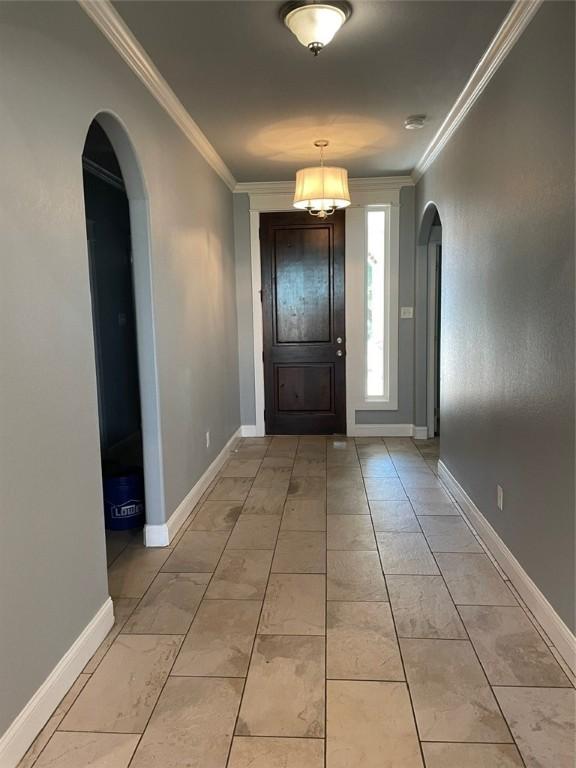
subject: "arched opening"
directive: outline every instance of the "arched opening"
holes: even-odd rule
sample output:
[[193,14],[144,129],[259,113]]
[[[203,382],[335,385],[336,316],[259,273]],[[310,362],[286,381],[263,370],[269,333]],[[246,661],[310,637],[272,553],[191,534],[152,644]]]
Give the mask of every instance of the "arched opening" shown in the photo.
[[420,321],[417,327],[417,361],[416,378],[418,423],[426,423],[428,439],[440,437],[440,430],[441,376],[440,376],[442,254],[442,225],[438,209],[434,203],[429,203],[424,212],[418,236],[417,286],[416,287]]
[[108,548],[112,558],[118,555],[134,535],[140,535],[144,523],[145,535],[150,525],[164,524],[164,504],[150,262],[148,204],[144,181],[134,149],[124,128],[115,116],[102,112],[92,122],[88,130],[82,156],[82,161],[95,347],[101,451]]

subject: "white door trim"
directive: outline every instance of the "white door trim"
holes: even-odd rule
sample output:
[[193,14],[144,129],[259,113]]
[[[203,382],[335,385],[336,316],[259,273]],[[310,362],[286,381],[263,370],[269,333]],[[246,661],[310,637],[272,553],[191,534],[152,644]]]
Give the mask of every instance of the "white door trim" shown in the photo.
[[437,374],[437,345],[438,341],[437,316],[437,308],[438,248],[440,241],[431,239],[428,246],[427,273],[428,281],[427,322],[427,423],[428,437],[433,438],[435,434],[436,426]]

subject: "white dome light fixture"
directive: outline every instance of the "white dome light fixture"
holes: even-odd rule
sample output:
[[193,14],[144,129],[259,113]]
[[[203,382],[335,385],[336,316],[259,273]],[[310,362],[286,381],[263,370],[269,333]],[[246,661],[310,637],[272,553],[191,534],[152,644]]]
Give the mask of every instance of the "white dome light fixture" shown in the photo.
[[406,118],[404,122],[404,127],[408,130],[419,130],[423,128],[425,124],[426,119],[426,115],[420,114],[418,115],[412,115]]
[[316,56],[333,39],[335,35],[351,15],[352,7],[348,2],[340,2],[336,1],[324,3],[302,0],[295,2],[289,2],[282,8],[281,15],[284,22],[302,45],[306,47]]
[[305,168],[297,171],[293,208],[307,210],[311,215],[321,219],[325,219],[339,208],[344,208],[350,205],[350,196],[348,186],[348,173],[346,169],[338,167],[324,167],[324,151],[330,142],[326,140],[314,141],[314,145],[320,149],[320,166]]

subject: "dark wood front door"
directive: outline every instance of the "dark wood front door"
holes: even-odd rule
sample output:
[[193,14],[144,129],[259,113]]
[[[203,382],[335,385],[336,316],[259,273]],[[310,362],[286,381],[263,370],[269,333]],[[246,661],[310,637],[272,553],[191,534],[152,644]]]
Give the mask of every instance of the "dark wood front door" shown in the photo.
[[344,211],[339,211],[322,222],[306,212],[262,214],[260,224],[261,251],[265,397],[265,421],[267,434],[333,434],[345,432],[345,352],[344,269]]

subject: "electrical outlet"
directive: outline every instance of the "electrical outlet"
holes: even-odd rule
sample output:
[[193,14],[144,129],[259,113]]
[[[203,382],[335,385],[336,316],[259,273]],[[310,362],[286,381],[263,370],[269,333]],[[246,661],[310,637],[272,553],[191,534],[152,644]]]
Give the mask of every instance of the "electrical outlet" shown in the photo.
[[209,448],[210,446],[210,431],[207,431],[206,434],[206,448]]
[[503,502],[504,504],[503,490],[501,486],[497,484],[497,505],[499,510],[503,512]]

